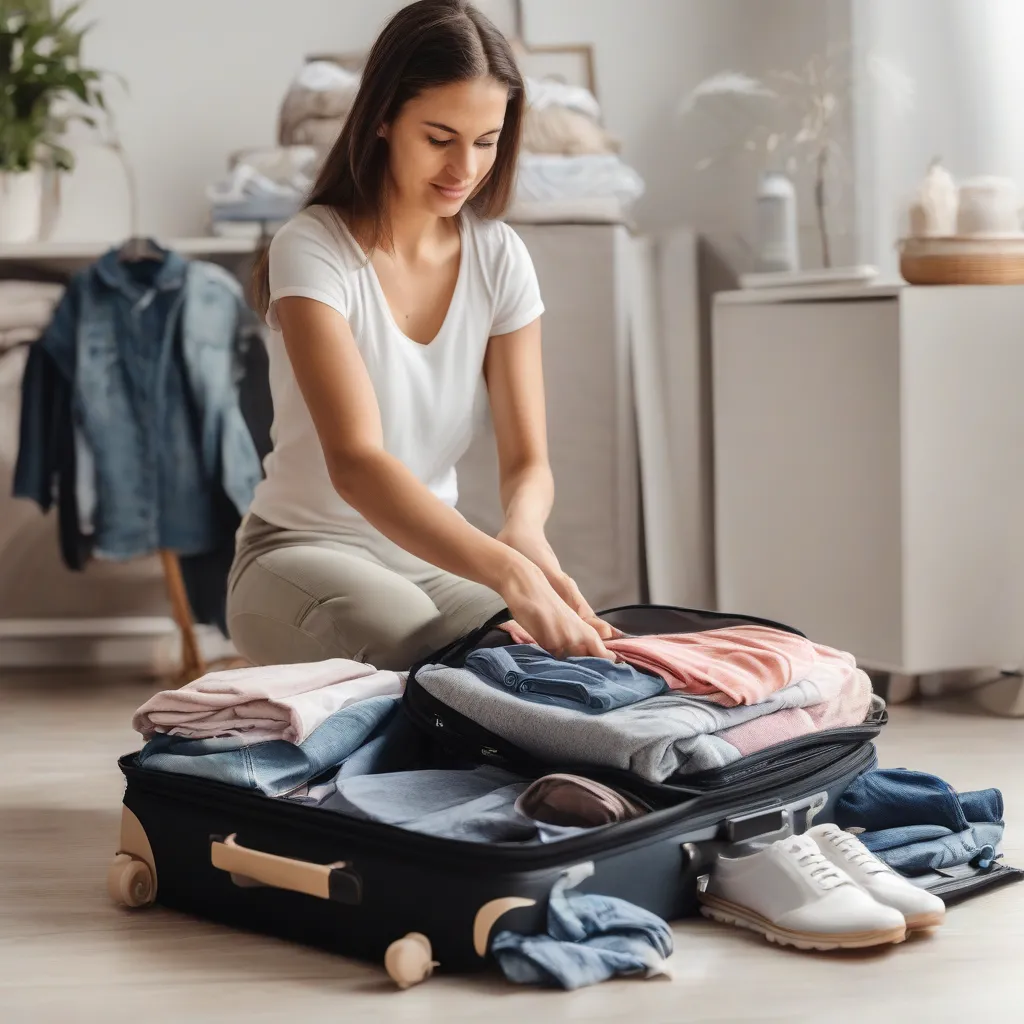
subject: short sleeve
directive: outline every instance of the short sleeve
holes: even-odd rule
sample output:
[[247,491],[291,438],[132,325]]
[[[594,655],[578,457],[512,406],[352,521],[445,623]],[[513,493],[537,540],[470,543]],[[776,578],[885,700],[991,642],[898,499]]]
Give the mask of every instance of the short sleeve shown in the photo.
[[525,244],[518,234],[506,224],[501,224],[504,236],[501,269],[497,282],[495,310],[491,332],[492,336],[511,333],[531,323],[545,311],[534,266]]
[[280,330],[275,304],[282,297],[299,296],[317,300],[335,309],[347,318],[349,314],[349,296],[348,267],[341,249],[341,240],[310,211],[304,211],[280,229],[272,240],[269,251],[269,276],[270,298],[266,321],[271,330]]

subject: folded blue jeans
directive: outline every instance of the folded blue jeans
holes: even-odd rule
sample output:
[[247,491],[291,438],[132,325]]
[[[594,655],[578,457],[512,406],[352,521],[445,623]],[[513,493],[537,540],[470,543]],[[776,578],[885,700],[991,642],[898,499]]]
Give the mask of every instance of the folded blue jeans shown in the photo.
[[1003,801],[998,788],[958,794],[949,783],[933,775],[904,769],[880,769],[861,774],[843,793],[836,806],[836,824],[843,828],[855,826],[871,832],[912,825],[941,825],[953,832],[962,832],[973,822],[1002,822]]
[[998,789],[958,793],[945,781],[933,775],[901,769],[883,769],[864,773],[845,790],[836,805],[835,820],[840,827],[856,829],[864,845],[897,871],[909,874],[969,864],[985,867],[995,858],[1003,835],[1003,799]]
[[590,872],[588,864],[586,874],[571,869],[556,882],[549,897],[547,934],[528,936],[509,931],[499,932],[492,941],[490,949],[507,979],[516,983],[560,987],[570,990],[597,983],[619,975],[641,975],[648,977],[669,973],[665,961],[673,953],[673,938],[669,926],[654,914],[618,898],[569,891]]
[[[298,745],[279,739],[247,745],[239,736],[197,740],[161,734],[153,737],[139,753],[139,763],[147,768],[210,779],[275,796],[287,794],[329,771],[336,770],[358,751],[363,771],[374,771],[374,756],[363,753],[362,748],[381,736],[398,709],[401,696],[381,696],[369,698],[335,712]],[[372,749],[378,756],[384,753],[385,747],[379,744]]]
[[618,664],[598,657],[574,657],[559,659],[534,645],[511,645],[498,648],[486,648],[475,651],[466,659],[465,667],[489,684],[534,703],[549,704],[584,712],[599,713],[630,705],[665,692],[669,689],[661,678],[640,671],[627,664]]
[[861,834],[859,838],[869,850],[891,867],[905,874],[914,874],[970,864],[982,868],[987,868],[995,858],[1003,836],[1004,826],[1000,823],[973,823],[963,832],[955,833],[943,826],[909,826]]

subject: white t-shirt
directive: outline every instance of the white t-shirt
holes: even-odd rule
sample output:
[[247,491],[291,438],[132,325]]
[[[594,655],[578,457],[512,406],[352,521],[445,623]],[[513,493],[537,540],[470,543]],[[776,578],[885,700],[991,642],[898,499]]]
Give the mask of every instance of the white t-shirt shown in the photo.
[[276,315],[276,300],[286,296],[303,296],[323,302],[345,316],[372,381],[380,411],[385,450],[403,462],[439,499],[454,508],[458,495],[455,466],[468,447],[486,409],[483,363],[489,338],[523,328],[544,312],[536,276],[527,248],[517,234],[502,221],[482,220],[466,209],[460,217],[461,251],[459,274],[447,315],[435,339],[425,346],[410,339],[398,328],[371,263],[340,220],[324,207],[312,207],[298,214],[276,234],[270,246],[269,371],[274,413],[272,430],[273,450],[265,459],[265,476],[256,489],[251,511],[269,523],[288,529],[343,533],[353,530],[377,534],[361,515],[338,495],[331,482],[316,429],[293,374]]

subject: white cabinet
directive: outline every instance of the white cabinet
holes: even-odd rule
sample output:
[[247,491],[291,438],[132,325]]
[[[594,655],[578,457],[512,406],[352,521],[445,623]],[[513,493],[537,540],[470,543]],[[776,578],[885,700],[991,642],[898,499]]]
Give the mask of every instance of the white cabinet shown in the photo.
[[[544,362],[550,456],[556,485],[556,501],[547,534],[565,570],[575,578],[583,594],[597,609],[639,600],[641,551],[636,431],[630,368],[630,322],[632,239],[622,225],[515,225],[531,253],[546,309],[543,321]],[[489,421],[459,465],[460,511],[475,525],[493,535],[502,525],[494,435]]]
[[713,376],[716,570],[719,607],[786,621],[822,642],[852,651],[867,667],[911,674],[1021,663],[1024,652],[1024,287],[879,287],[850,292],[729,293],[717,296],[713,329]]

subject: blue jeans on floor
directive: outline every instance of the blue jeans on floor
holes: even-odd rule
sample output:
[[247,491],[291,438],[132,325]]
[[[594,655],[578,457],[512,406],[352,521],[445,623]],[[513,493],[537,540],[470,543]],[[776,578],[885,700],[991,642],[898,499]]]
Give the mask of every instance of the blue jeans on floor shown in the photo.
[[269,796],[280,796],[293,791],[329,771],[339,769],[354,755],[359,758],[359,771],[371,771],[380,766],[374,762],[389,755],[389,747],[382,742],[374,746],[398,710],[401,697],[381,696],[366,699],[336,712],[315,729],[300,745],[277,739],[248,745],[239,736],[197,740],[161,734],[152,738],[139,753],[139,764],[147,768],[202,777],[261,792]]
[[865,846],[891,867],[905,874],[913,874],[969,864],[982,868],[990,867],[1001,842],[1004,828],[1001,823],[980,823],[973,823],[964,831],[956,833],[943,826],[917,825],[865,833],[858,836]]
[[945,781],[933,775],[901,769],[884,769],[864,773],[849,786],[836,805],[835,820],[840,827],[861,829],[860,840],[873,852],[895,869],[908,874],[969,864],[985,867],[995,858],[1003,835],[1003,799],[998,789],[958,793]]
[[465,667],[490,684],[534,703],[549,704],[584,712],[599,713],[630,705],[665,692],[669,689],[661,678],[640,671],[627,664],[617,664],[597,657],[574,657],[559,659],[533,645],[511,645],[506,647],[479,649],[468,656]]
[[642,975],[649,977],[667,973],[665,961],[673,953],[673,938],[669,926],[654,914],[617,898],[566,891],[583,879],[571,870],[555,883],[550,896],[548,910],[548,931],[546,935],[528,936],[504,930],[493,938],[491,950],[508,980],[518,983],[560,987],[570,990],[597,983],[619,975]]

